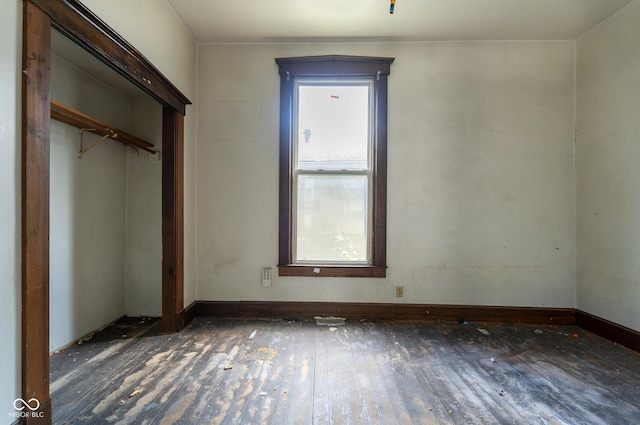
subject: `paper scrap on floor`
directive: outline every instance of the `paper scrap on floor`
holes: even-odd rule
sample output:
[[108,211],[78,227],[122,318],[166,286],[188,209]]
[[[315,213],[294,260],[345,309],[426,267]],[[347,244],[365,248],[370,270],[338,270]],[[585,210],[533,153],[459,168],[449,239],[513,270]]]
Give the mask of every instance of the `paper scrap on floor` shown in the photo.
[[317,316],[313,319],[315,319],[317,325],[322,326],[344,326],[345,324],[345,318],[336,317],[332,316],[320,317],[322,316]]

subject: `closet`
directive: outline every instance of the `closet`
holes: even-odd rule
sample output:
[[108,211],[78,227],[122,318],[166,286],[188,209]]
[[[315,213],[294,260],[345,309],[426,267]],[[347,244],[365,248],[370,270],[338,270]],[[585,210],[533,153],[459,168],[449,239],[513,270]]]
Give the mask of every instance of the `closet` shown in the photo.
[[[161,140],[160,176],[161,206],[161,262],[160,266],[162,327],[165,332],[174,332],[183,328],[188,319],[184,306],[183,280],[184,272],[184,205],[184,116],[189,100],[136,49],[77,0],[23,0],[22,72],[22,190],[21,194],[22,262],[22,399],[37,398],[42,417],[27,419],[27,423],[51,423],[51,401],[49,391],[50,309],[50,264],[54,248],[49,243],[51,220],[57,219],[51,188],[51,164],[57,148],[52,148],[52,133],[58,125],[51,118],[51,73],[53,60],[51,27],[55,29],[152,98],[160,112],[160,137],[153,135],[148,138]],[[113,205],[87,213],[85,208],[93,207],[90,199],[86,204],[61,211],[60,217],[65,220],[60,226],[70,252],[77,250],[76,236],[82,237],[76,233],[69,237],[62,227],[80,226],[90,232],[105,224],[95,219],[94,214],[117,215],[121,217],[127,211],[120,200]],[[123,312],[128,306],[122,306],[123,294],[117,292],[112,300],[101,294],[87,295],[85,299],[74,296],[67,297],[67,302],[91,314],[96,305],[113,302]],[[158,128],[152,122],[155,118],[143,112],[133,112],[144,117],[130,120],[131,129],[124,129],[144,140],[147,136],[132,126],[134,122],[146,121],[143,128]],[[87,161],[105,147],[111,147],[110,142],[105,140],[84,154],[79,167],[88,168]],[[91,186],[72,173],[62,179],[62,187],[72,185]],[[106,233],[90,234],[92,246],[105,242],[98,239]],[[109,155],[129,158],[131,154],[113,151],[102,157],[102,164]],[[61,274],[69,276],[76,272],[76,265],[68,264]],[[109,180],[96,162],[97,180]],[[80,107],[68,106],[93,117],[86,104]],[[97,104],[94,97],[83,94],[76,99],[85,99],[91,105]],[[82,329],[72,329],[60,341],[81,333]],[[126,245],[127,235],[120,235],[114,245]],[[102,265],[102,259],[97,255],[87,267]],[[70,135],[78,129],[68,125],[60,131]],[[95,186],[88,194],[104,191],[106,186]],[[121,259],[114,267],[121,270],[127,267]],[[69,318],[66,325],[70,327],[78,326],[78,322]],[[99,270],[98,275],[109,274],[110,266]],[[135,223],[127,223],[127,229],[139,228]],[[97,117],[100,122],[110,123],[108,119]],[[112,311],[104,315],[112,321]],[[69,145],[61,145],[61,154]],[[74,277],[73,282],[85,283]],[[71,211],[79,217],[69,217]],[[129,174],[127,180],[136,178]]]
[[161,206],[161,173],[162,109],[157,102],[53,29],[51,37],[50,208],[50,334],[49,351],[55,351],[122,316],[161,316],[162,271]]

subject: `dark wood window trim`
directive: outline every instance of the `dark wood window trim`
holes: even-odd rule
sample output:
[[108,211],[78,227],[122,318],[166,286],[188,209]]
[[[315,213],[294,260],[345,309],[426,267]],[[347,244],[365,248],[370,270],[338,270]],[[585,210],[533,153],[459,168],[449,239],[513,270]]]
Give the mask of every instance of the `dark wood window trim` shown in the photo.
[[[329,55],[274,59],[279,66],[280,84],[280,169],[279,186],[280,190],[279,207],[279,276],[370,277],[385,277],[386,272],[387,146],[387,80],[393,58]],[[292,188],[294,135],[293,130],[293,100],[294,80],[299,77],[304,78],[372,78],[374,83],[373,113],[375,122],[373,134],[373,198],[372,257],[370,265],[361,266],[333,264],[301,265],[293,263],[292,227],[293,223],[293,192]]]

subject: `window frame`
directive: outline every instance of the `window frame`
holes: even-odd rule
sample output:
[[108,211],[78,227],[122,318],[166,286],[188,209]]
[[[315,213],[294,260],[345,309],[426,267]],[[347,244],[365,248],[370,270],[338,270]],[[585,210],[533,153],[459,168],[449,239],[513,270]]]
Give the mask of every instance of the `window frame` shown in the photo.
[[[279,262],[278,267],[280,276],[347,277],[386,277],[387,149],[387,78],[394,58],[333,55],[286,58],[276,58],[275,61],[279,67],[280,83],[280,134],[279,138],[280,150],[279,154],[280,168],[279,184],[280,188],[279,205]],[[373,80],[372,103],[373,110],[371,168],[372,175],[371,206],[371,259],[369,264],[338,263],[299,264],[293,262],[294,236],[295,235],[294,204],[295,197],[293,176],[295,160],[295,101],[295,80],[308,78],[335,79],[339,81],[369,79]]]

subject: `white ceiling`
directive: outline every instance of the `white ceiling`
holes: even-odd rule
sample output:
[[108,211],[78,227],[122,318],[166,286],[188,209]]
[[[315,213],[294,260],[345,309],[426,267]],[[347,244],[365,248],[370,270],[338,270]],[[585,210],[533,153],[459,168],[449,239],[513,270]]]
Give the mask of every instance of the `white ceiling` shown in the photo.
[[389,14],[390,0],[167,0],[198,43],[268,42],[369,41],[448,41],[471,40],[546,40],[575,39],[634,0],[396,0],[394,15]]
[[[389,0],[167,0],[198,43],[299,42],[338,41],[421,41],[575,39],[634,0],[396,0],[395,14],[389,14]],[[145,96],[143,92],[54,30],[52,45],[53,51],[128,96],[134,97]]]

